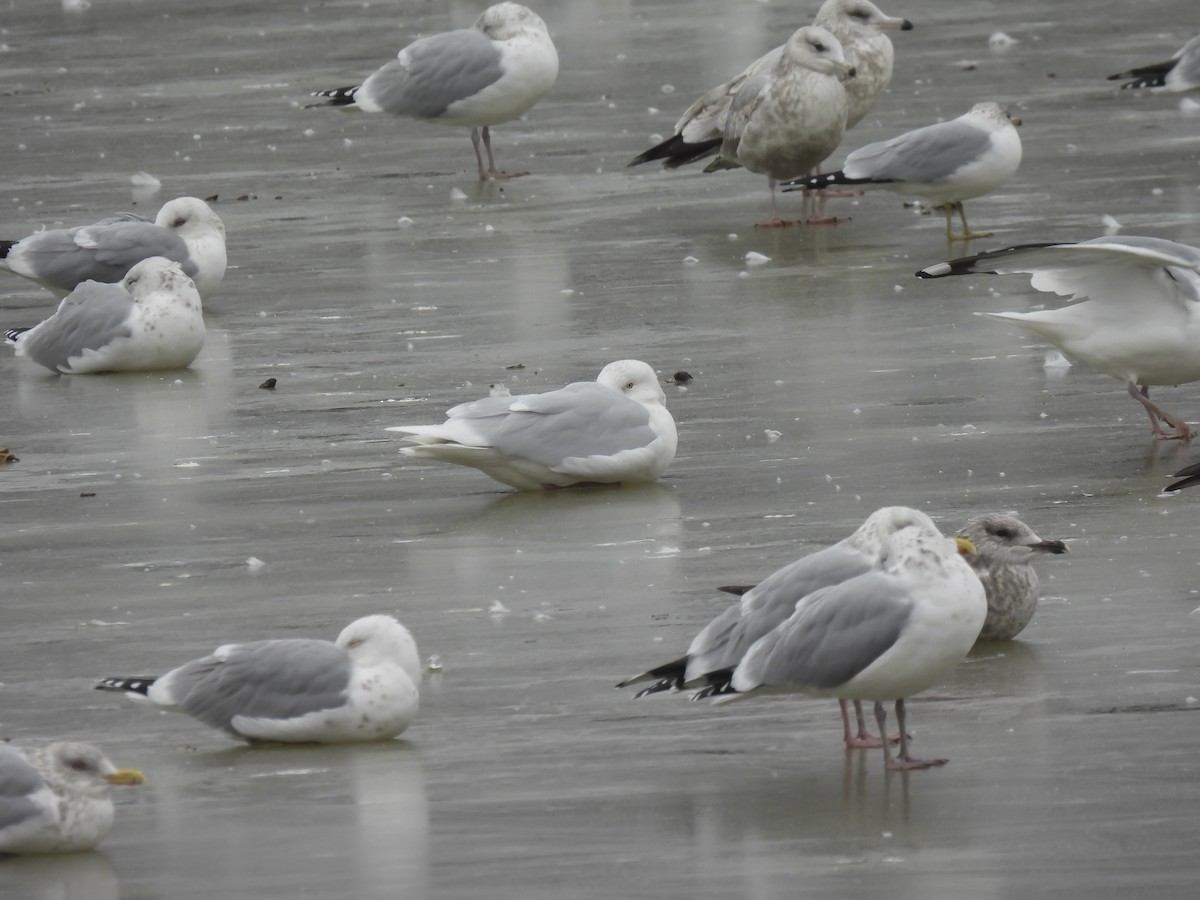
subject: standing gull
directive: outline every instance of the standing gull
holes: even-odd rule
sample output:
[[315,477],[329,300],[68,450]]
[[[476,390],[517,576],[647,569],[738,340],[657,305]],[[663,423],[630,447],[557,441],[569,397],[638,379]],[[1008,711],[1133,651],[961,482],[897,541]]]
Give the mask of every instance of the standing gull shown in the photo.
[[406,456],[443,461],[476,468],[496,480],[524,491],[579,485],[612,484],[654,481],[665,471],[675,455],[677,444],[676,424],[665,405],[666,397],[651,366],[638,360],[620,360],[606,365],[594,382],[576,382],[551,392],[513,396],[498,394],[451,408],[443,425],[396,425],[386,430],[404,433],[418,446],[401,449]]
[[1153,433],[1158,439],[1190,439],[1195,433],[1187,423],[1149,400],[1150,385],[1179,385],[1200,379],[1200,249],[1163,239],[1133,236],[1111,236],[1075,243],[1021,245],[933,265],[916,273],[918,277],[929,278],[980,273],[997,274],[1022,273],[1031,275],[1032,287],[1073,299],[1088,298],[1063,308],[1030,312],[979,313],[1011,324],[1058,347],[1068,356],[1125,383],[1128,393],[1142,405],[1150,419]]
[[947,538],[927,526],[916,525],[896,531],[885,541],[877,568],[806,596],[787,619],[753,644],[733,669],[726,684],[703,687],[696,697],[716,696],[721,703],[761,693],[802,693],[813,696],[872,701],[880,733],[886,733],[885,701],[894,701],[900,743],[898,756],[893,757],[889,741],[882,742],[886,770],[903,770],[942,765],[947,759],[915,759],[909,753],[904,699],[936,684],[961,662],[979,635],[987,610],[983,587],[959,553],[973,552],[969,541]]
[[[507,173],[496,169],[491,146],[490,127],[519,117],[533,107],[554,84],[558,73],[558,56],[544,21],[531,10],[514,2],[503,2],[487,8],[471,27],[420,38],[399,51],[397,59],[384,65],[359,85],[316,92],[312,95],[328,98],[332,106],[350,106],[368,112],[382,112],[446,125],[470,127],[480,180],[515,177],[527,172]],[[481,140],[488,159],[486,168],[480,150]]]
[[854,76],[854,68],[846,62],[840,43],[830,32],[815,26],[805,26],[791,35],[776,65],[753,73],[742,83],[731,103],[718,156],[704,169],[705,173],[741,167],[768,177],[773,217],[764,227],[790,225],[778,216],[775,189],[776,183],[812,169],[838,145],[845,127],[847,107],[846,92],[841,79]]
[[137,263],[117,285],[86,280],[61,301],[55,313],[31,329],[10,329],[3,333],[15,346],[16,356],[24,356],[58,374],[80,374],[178,369],[188,367],[202,349],[206,334],[200,297],[192,280],[184,274],[179,264],[157,256]]
[[1188,41],[1170,60],[1136,68],[1120,73],[1108,76],[1109,80],[1134,79],[1122,85],[1122,89],[1147,88],[1169,92],[1182,92],[1200,89],[1200,34]]
[[977,552],[966,556],[966,560],[983,585],[987,601],[987,615],[977,640],[984,641],[1009,641],[1022,631],[1033,617],[1038,605],[1038,577],[1031,563],[1032,559],[1042,554],[1063,554],[1068,552],[1067,545],[1060,540],[1043,540],[1025,523],[1015,516],[993,513],[972,517],[957,535],[971,542]]
[[[905,19],[887,16],[868,0],[826,0],[819,10],[813,24],[826,29],[841,42],[846,62],[856,68],[856,76],[845,83],[847,106],[846,128],[850,128],[864,116],[890,81],[893,65],[894,52],[890,39],[881,29],[911,30],[913,24]],[[665,168],[676,168],[718,153],[723,139],[726,120],[735,95],[748,78],[758,73],[775,69],[784,52],[784,45],[780,45],[758,59],[733,79],[711,89],[689,106],[674,127],[674,135],[634,158],[630,166],[661,159]]]
[[179,262],[185,274],[194,281],[202,299],[208,299],[220,287],[227,264],[224,223],[204,201],[193,197],[179,197],[162,206],[153,223],[133,214],[116,215],[87,226],[41,231],[17,241],[0,241],[0,270],[11,272],[44,286],[61,298],[86,281],[118,283],[137,262],[156,256]]
[[117,770],[98,748],[88,744],[60,741],[42,749],[22,751],[10,745],[0,745],[0,854],[90,851],[106,836],[113,824],[114,806],[107,794],[108,785],[136,785],[144,782],[144,775],[134,770]]
[[[865,573],[878,566],[890,537],[902,529],[917,526],[936,533],[936,527],[925,513],[906,507],[884,507],[872,513],[854,533],[837,543],[790,563],[751,588],[722,588],[742,595],[742,600],[719,615],[694,638],[685,655],[619,683],[618,687],[649,681],[654,683],[637,694],[637,698],[667,690],[678,690],[700,681],[718,689],[728,685],[730,673],[752,645],[790,617],[801,600],[816,592]],[[840,700],[845,744],[850,747],[878,747],[880,739],[868,734],[860,703],[854,701],[858,734],[852,734],[846,699]]]
[[[1018,169],[1022,155],[1021,140],[1015,128],[1021,121],[1011,117],[997,102],[978,103],[967,113],[955,119],[914,130],[887,141],[869,144],[848,155],[840,172],[794,179],[786,183],[785,190],[813,190],[835,185],[860,185],[867,188],[877,187],[897,193],[924,197],[944,210],[947,240],[963,240],[989,236],[992,232],[972,232],[968,226],[963,202],[991,192],[1007,181]],[[962,225],[963,234],[953,233],[951,215],[958,212]]]
[[390,739],[404,731],[417,713],[421,667],[412,634],[390,615],[370,615],[346,625],[334,642],[312,639],[282,639],[223,645],[210,655],[185,664],[159,677],[129,676],[103,679],[96,689],[121,692],[162,709],[183,713],[246,742],[337,743]]

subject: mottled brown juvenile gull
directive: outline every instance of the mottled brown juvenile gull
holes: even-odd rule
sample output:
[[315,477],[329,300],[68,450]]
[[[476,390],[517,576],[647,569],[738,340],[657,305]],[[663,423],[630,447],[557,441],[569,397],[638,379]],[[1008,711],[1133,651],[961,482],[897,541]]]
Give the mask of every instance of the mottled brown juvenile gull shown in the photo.
[[1111,236],[1075,243],[1019,245],[933,265],[916,273],[918,277],[929,278],[980,273],[996,274],[1029,273],[1034,289],[1082,301],[1062,308],[1029,312],[979,313],[1010,324],[1061,349],[1067,356],[1124,382],[1129,394],[1142,405],[1150,419],[1153,433],[1158,439],[1190,439],[1195,433],[1188,424],[1149,400],[1150,385],[1180,385],[1200,379],[1200,249],[1164,239],[1134,236]]
[[[1015,127],[1021,121],[1011,117],[997,102],[978,103],[967,113],[955,119],[914,130],[886,141],[869,144],[847,155],[841,171],[787,181],[784,190],[814,190],[836,185],[855,185],[924,197],[945,212],[947,240],[962,240],[989,236],[991,232],[972,232],[967,223],[963,201],[986,195],[1005,183],[1018,169],[1022,155],[1021,141]],[[951,214],[958,211],[964,233],[954,234]]]
[[845,128],[847,109],[846,91],[841,80],[854,76],[854,67],[847,63],[839,41],[825,29],[807,25],[791,35],[776,65],[749,75],[734,95],[724,126],[723,138],[717,158],[704,168],[705,173],[741,167],[768,177],[773,216],[763,227],[775,227],[792,224],[779,218],[774,187],[778,182],[811,170],[837,147]]
[[898,755],[894,758],[888,741],[882,742],[886,770],[903,770],[942,765],[947,759],[915,759],[909,753],[904,699],[936,684],[961,662],[975,641],[987,613],[983,587],[960,554],[973,552],[969,541],[952,540],[921,524],[894,532],[884,543],[877,568],[811,594],[796,605],[794,613],[748,648],[725,685],[701,688],[696,697],[714,696],[722,703],[764,693],[801,693],[813,696],[872,701],[880,733],[886,733],[886,701],[894,701],[900,742]]
[[[619,687],[650,681],[654,683],[637,694],[636,698],[668,690],[676,691],[698,683],[719,689],[727,685],[732,670],[755,642],[766,635],[791,616],[800,601],[817,591],[840,583],[878,567],[889,538],[900,530],[916,526],[936,532],[936,527],[925,513],[906,507],[884,507],[872,513],[854,533],[841,541],[784,566],[753,587],[730,589],[743,595],[740,603],[726,609],[694,638],[685,655],[619,683]],[[852,734],[846,699],[840,699],[845,744],[850,747],[878,747],[880,739],[868,734],[859,701],[854,701],[858,733]]]
[[1190,40],[1168,60],[1136,68],[1120,73],[1108,76],[1109,80],[1133,79],[1121,86],[1124,89],[1146,88],[1168,92],[1182,92],[1200,90],[1200,34]]
[[247,742],[340,743],[389,739],[405,731],[418,710],[421,666],[413,636],[394,618],[387,615],[370,615],[346,625],[334,642],[312,639],[278,639],[220,646],[212,655],[191,661],[159,677],[125,676],[104,679],[95,688],[119,692],[162,709],[180,712]]
[[224,223],[204,201],[193,197],[180,197],[165,203],[153,222],[132,214],[113,216],[90,225],[42,231],[16,241],[0,241],[0,271],[8,271],[44,286],[61,298],[86,281],[113,283],[121,281],[136,263],[154,256],[176,261],[194,282],[202,299],[208,299],[220,287],[227,264]]
[[402,448],[403,455],[475,467],[496,480],[524,491],[579,485],[651,482],[664,473],[676,453],[677,437],[675,422],[665,405],[666,399],[653,368],[638,360],[620,360],[606,365],[594,382],[576,382],[550,392],[517,396],[497,395],[452,407],[441,425],[399,425],[386,430],[405,434],[418,446]]
[[184,274],[179,264],[157,256],[137,263],[117,285],[86,280],[61,301],[54,314],[31,328],[5,330],[4,335],[15,347],[16,356],[24,356],[54,372],[64,374],[85,374],[177,369],[187,367],[202,350],[206,334],[200,297],[192,280]]
[[[910,30],[913,24],[905,19],[887,16],[870,0],[826,0],[819,9],[813,24],[826,29],[840,41],[847,62],[856,68],[856,76],[844,83],[848,102],[846,128],[850,128],[864,116],[890,81],[894,59],[894,49],[884,29]],[[746,79],[759,72],[774,69],[785,51],[783,44],[759,58],[734,78],[709,90],[688,107],[674,127],[674,135],[634,158],[630,166],[661,159],[665,168],[675,168],[717,154],[723,140],[726,120],[734,97]]]
[[[508,173],[495,169],[489,127],[515,119],[531,109],[554,84],[558,73],[558,56],[544,21],[527,7],[508,1],[487,8],[471,27],[420,38],[399,51],[397,59],[384,65],[359,85],[316,92],[314,96],[328,98],[332,106],[350,106],[368,112],[381,112],[446,125],[470,127],[480,179],[515,177],[527,172]],[[480,150],[481,140],[488,159],[486,168]]]
[[113,824],[114,806],[106,791],[109,784],[132,785],[144,783],[144,775],[134,770],[117,770],[98,748],[84,743],[58,742],[41,749],[22,750],[10,745],[0,745],[0,854],[73,852],[91,850],[106,836]]
[[982,641],[1010,641],[1025,628],[1037,610],[1039,581],[1031,561],[1042,554],[1063,554],[1068,552],[1068,546],[1061,540],[1043,540],[1025,523],[1014,515],[991,513],[974,517],[965,524],[958,536],[971,542],[976,552],[965,557],[984,587],[988,606],[986,618],[978,638]]

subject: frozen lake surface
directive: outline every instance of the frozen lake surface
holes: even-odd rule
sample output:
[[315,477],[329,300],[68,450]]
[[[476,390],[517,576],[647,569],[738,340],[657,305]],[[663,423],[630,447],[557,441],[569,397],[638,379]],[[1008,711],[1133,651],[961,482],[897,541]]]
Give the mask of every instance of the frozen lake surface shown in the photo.
[[[539,2],[563,61],[558,85],[524,120],[493,129],[498,164],[534,172],[519,181],[479,184],[466,130],[304,107],[309,91],[354,83],[417,35],[470,24],[486,3],[96,0],[83,14],[33,0],[4,0],[0,22],[5,78],[1,237],[212,194],[228,231],[231,270],[206,309],[210,340],[189,372],[64,378],[0,353],[0,442],[22,460],[0,469],[1,738],[93,740],[150,784],[117,794],[117,826],[93,855],[0,863],[0,896],[19,898],[495,898],[1072,897],[1187,896],[1196,884],[1200,490],[1159,496],[1168,474],[1200,458],[1195,447],[1151,441],[1146,417],[1117,381],[1082,368],[1044,367],[1045,347],[973,313],[1045,304],[1021,276],[917,281],[918,267],[1014,243],[1094,238],[1112,215],[1130,232],[1200,244],[1200,116],[1175,96],[1119,93],[1105,75],[1168,56],[1196,31],[1194,0],[1130,4],[886,2],[917,27],[897,34],[893,86],[836,154],[998,99],[1023,118],[1024,165],[1007,186],[968,205],[971,224],[996,236],[948,246],[940,215],[924,216],[884,191],[835,203],[850,224],[756,232],[769,207],[763,177],[624,167],[695,98],[809,21],[818,3],[701,1],[559,0]],[[715,708],[666,694],[634,702],[612,683],[683,652],[695,631],[733,600],[715,586],[753,580],[850,532],[874,509],[891,503],[921,507],[949,531],[983,510],[1014,510],[1044,537],[1070,540],[1072,554],[1042,563],[1043,606],[1017,642],[979,647],[947,682],[910,702],[916,752],[950,757],[945,769],[884,777],[878,752],[844,751],[833,702],[788,697]],[[245,748],[186,718],[157,713],[89,688],[102,675],[156,673],[236,639],[333,636],[353,618],[394,612],[444,668],[426,677],[419,716],[399,742],[345,747]],[[471,470],[404,459],[386,425],[425,421],[503,381],[516,393],[588,378],[623,356],[696,379],[666,392],[680,431],[680,455],[659,485],[521,496]],[[4,327],[33,324],[53,308],[51,295],[8,276],[0,284]],[[1166,408],[1200,421],[1200,387],[1155,389]],[[135,197],[129,177],[144,170],[162,180],[159,195]],[[998,52],[987,41],[998,30],[1019,41]]]

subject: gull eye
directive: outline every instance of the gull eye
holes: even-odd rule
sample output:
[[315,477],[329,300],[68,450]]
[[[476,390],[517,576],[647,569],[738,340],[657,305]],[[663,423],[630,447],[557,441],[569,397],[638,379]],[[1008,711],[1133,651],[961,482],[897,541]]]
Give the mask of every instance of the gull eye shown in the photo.
[[360,646],[364,642],[363,639],[356,638],[351,640],[348,644],[348,648],[354,648]]
[[635,382],[631,380],[625,384],[625,390],[632,390],[635,386]]
[[179,217],[174,220],[171,226],[173,228],[178,228],[187,222],[187,217]]
[[1015,537],[1015,533],[1011,529],[1005,528],[997,528],[992,533],[996,536],[1005,539],[1011,539]]
[[69,762],[70,768],[76,771],[86,771],[89,767],[88,763],[84,760],[80,759],[75,759]]
[[825,52],[826,48],[824,44],[818,41],[819,42],[813,42],[811,45],[814,50],[819,53]]

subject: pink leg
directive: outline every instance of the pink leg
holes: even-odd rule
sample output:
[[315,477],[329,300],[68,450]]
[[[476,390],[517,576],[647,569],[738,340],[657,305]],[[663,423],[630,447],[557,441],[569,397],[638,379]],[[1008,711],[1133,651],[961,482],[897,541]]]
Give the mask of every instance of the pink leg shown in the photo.
[[790,227],[798,224],[797,220],[784,220],[779,215],[776,199],[776,187],[777,181],[773,178],[769,178],[769,185],[773,217],[770,221],[763,223],[758,223],[753,227],[758,228],[769,228]]
[[[906,730],[906,712],[903,698],[895,701],[895,709],[899,730],[900,744],[898,756],[894,759],[887,743],[883,744],[886,771],[918,769],[944,765],[948,760],[943,758],[923,760],[912,758],[908,751],[908,742]],[[881,733],[886,733],[886,710],[881,700],[874,703],[874,713]]]
[[[1175,439],[1188,440],[1195,436],[1195,432],[1182,420],[1168,413],[1156,404],[1149,400],[1148,387],[1144,385],[1140,387],[1131,382],[1127,386],[1127,390],[1131,396],[1142,404],[1151,422],[1152,430],[1156,438],[1163,440],[1171,440]],[[1159,424],[1160,420],[1171,427],[1174,431],[1166,431]]]
[[[881,738],[868,732],[861,700],[853,700],[857,729],[857,734],[852,734],[847,704],[847,700],[839,699],[839,705],[842,717],[844,730],[844,742],[848,748],[857,749],[874,748],[882,746]],[[889,743],[897,743],[900,739],[900,735],[889,735],[888,739]]]
[[[476,153],[479,171],[479,176],[481,181],[512,178],[528,175],[528,172],[520,172],[508,173],[496,169],[490,141],[490,131],[488,126],[483,126],[482,130],[478,127],[473,128],[471,134],[472,143]],[[480,150],[481,139],[486,152],[488,164],[485,168]]]

